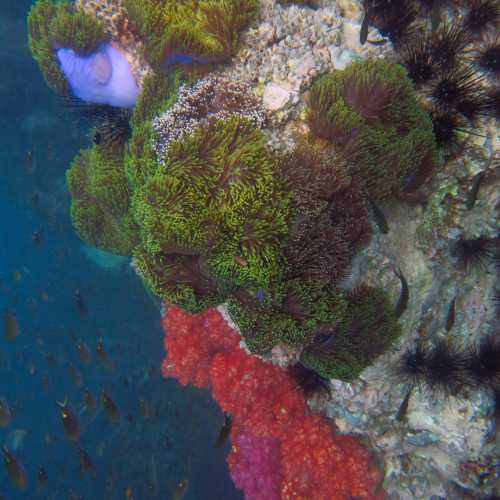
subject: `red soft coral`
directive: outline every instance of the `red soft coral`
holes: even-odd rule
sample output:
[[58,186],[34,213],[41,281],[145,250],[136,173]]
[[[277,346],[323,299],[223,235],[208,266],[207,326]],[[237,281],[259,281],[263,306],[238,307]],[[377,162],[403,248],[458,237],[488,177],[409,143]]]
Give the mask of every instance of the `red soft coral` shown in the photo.
[[240,338],[227,324],[220,314],[213,309],[197,315],[192,315],[170,305],[163,322],[166,333],[165,345],[168,355],[162,366],[164,377],[177,377],[182,384],[192,383],[198,387],[212,387],[213,395],[223,410],[233,415],[232,448],[228,461],[235,484],[244,491],[246,498],[254,500],[286,499],[323,500],[346,500],[350,498],[378,499],[384,496],[380,488],[382,475],[373,463],[367,449],[353,437],[335,435],[330,422],[325,417],[309,412],[303,393],[297,387],[295,381],[286,370],[249,355],[238,346]]
[[351,437],[334,435],[331,425],[327,419],[320,415],[304,415],[301,422],[285,436],[282,442],[283,471],[284,479],[282,485],[282,499],[289,499],[341,500],[354,497],[375,499],[379,497],[374,493],[381,480],[381,476],[371,463],[369,454],[365,448]]
[[182,385],[192,384],[200,388],[209,386],[210,379],[209,374],[212,358],[217,352],[235,349],[238,345],[240,339],[218,312],[214,309],[208,310],[201,314],[194,315],[186,312],[175,306],[168,306],[168,310],[163,319],[163,326],[166,333],[164,342],[167,356],[162,364],[162,372],[164,377],[176,377]]
[[270,436],[281,439],[285,431],[294,423],[295,419],[302,417],[307,408],[305,398],[298,388],[295,382],[283,368],[265,362],[260,359],[250,356],[244,350],[239,349],[232,352],[219,353],[213,359],[211,371],[211,377],[213,389],[213,396],[218,402],[224,411],[231,413],[246,425],[257,436]]

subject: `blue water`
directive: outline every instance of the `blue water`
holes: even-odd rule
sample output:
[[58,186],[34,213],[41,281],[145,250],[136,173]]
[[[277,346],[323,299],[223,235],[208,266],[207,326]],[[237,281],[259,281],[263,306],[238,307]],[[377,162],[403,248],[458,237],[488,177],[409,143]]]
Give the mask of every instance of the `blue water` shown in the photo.
[[[63,108],[59,100],[47,87],[27,47],[25,18],[32,2],[25,0],[3,0],[0,5],[0,312],[11,308],[19,320],[22,333],[13,343],[0,336],[0,397],[5,397],[14,407],[15,419],[7,428],[0,428],[0,444],[12,444],[13,436],[27,433],[15,452],[27,469],[30,484],[25,492],[16,491],[0,463],[0,493],[6,500],[48,498],[53,500],[76,498],[100,500],[124,499],[126,488],[131,487],[135,499],[169,499],[180,479],[190,479],[186,499],[241,499],[242,495],[233,487],[225,460],[229,443],[221,450],[212,447],[224,418],[207,391],[180,387],[176,381],[161,379],[160,364],[164,355],[160,314],[157,303],[148,294],[126,261],[104,261],[91,258],[72,228],[69,213],[70,199],[65,186],[65,171],[78,150],[89,145],[88,129]],[[119,407],[122,417],[119,426],[112,426],[100,404],[95,418],[84,411],[83,393],[87,387],[97,399],[104,388]],[[66,399],[80,415],[83,436],[78,444],[66,440],[56,402]],[[99,365],[94,354],[97,338],[102,335],[109,355],[117,365],[113,373]],[[75,338],[83,338],[93,352],[92,364],[82,367],[77,354]],[[95,478],[80,471],[78,453],[79,445],[89,454],[94,464]],[[38,466],[44,466],[49,477],[46,489],[38,493],[36,477]],[[138,399],[145,399],[155,415],[145,420],[139,412]],[[68,368],[73,364],[82,372],[84,384],[77,388]],[[88,313],[82,315],[75,302],[76,289],[81,292]],[[39,244],[32,239],[35,231],[42,235]]]

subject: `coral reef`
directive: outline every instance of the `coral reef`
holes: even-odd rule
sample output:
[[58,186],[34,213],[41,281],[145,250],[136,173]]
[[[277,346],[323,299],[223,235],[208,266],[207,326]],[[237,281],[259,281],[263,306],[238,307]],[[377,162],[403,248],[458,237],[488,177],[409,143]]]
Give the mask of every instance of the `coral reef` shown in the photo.
[[343,150],[349,161],[352,173],[363,180],[370,197],[375,200],[384,199],[401,191],[406,178],[418,175],[421,169],[426,169],[429,162],[435,162],[435,142],[429,117],[417,100],[413,87],[402,67],[382,60],[355,61],[344,70],[324,75],[313,86],[309,100],[308,121],[313,135],[330,141]]
[[88,56],[96,50],[102,42],[108,41],[103,25],[96,18],[82,12],[77,11],[73,4],[69,2],[56,2],[52,0],[38,0],[32,7],[28,16],[29,47],[34,58],[38,63],[48,85],[59,93],[68,93],[69,85],[58,63],[56,52],[59,48],[71,49],[76,54],[83,56]]
[[[234,418],[229,463],[234,480],[249,498],[378,498],[380,475],[372,466],[366,450],[350,437],[339,437],[325,418],[310,413],[305,401],[324,410],[342,433],[351,430],[367,435],[383,453],[387,472],[386,485],[391,497],[461,497],[463,485],[477,496],[493,491],[459,475],[458,461],[480,458],[489,425],[491,392],[498,391],[498,344],[482,335],[490,330],[491,275],[482,271],[492,258],[488,242],[495,238],[494,212],[498,169],[486,162],[499,151],[498,134],[492,117],[500,118],[496,64],[498,9],[490,0],[469,1],[459,17],[454,17],[466,2],[417,0],[314,1],[238,0],[78,0],[75,5],[38,0],[30,16],[30,45],[48,80],[64,94],[71,90],[57,61],[58,49],[90,59],[107,43],[123,51],[141,88],[133,113],[111,123],[98,123],[93,131],[94,146],[78,155],[68,173],[75,227],[84,240],[116,253],[130,255],[146,286],[168,303],[165,318],[167,358],[162,367],[164,375],[213,390],[216,399]],[[388,374],[389,359],[398,355],[401,326],[406,333],[402,347],[425,339],[436,348],[406,351],[399,374],[406,396]],[[412,293],[398,326],[394,271],[401,264],[405,268]],[[369,205],[379,206],[391,229],[371,234]],[[460,411],[443,409],[443,400],[465,384],[470,401],[460,400]],[[438,318],[455,296],[457,320],[452,333]],[[58,45],[52,37],[69,29],[78,34],[80,46]],[[477,346],[464,356],[448,341],[474,336]],[[211,308],[224,302],[240,337]],[[247,30],[242,44],[241,31],[255,19],[260,8],[259,26]],[[440,166],[418,193],[411,193]],[[404,407],[405,419],[397,417],[396,406]],[[360,44],[360,30],[366,29],[366,43]],[[59,9],[68,14],[53,22]],[[299,360],[300,369],[284,368]],[[464,372],[474,383],[463,384]],[[465,194],[475,190],[473,203]],[[372,59],[350,63],[359,56]],[[443,327],[449,337],[441,343]],[[255,473],[266,479],[257,484]]]

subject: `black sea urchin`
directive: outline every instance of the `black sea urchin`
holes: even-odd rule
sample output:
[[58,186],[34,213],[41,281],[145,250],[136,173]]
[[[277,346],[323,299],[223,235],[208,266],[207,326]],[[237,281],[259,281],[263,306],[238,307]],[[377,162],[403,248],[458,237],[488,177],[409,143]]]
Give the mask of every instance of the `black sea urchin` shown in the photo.
[[459,110],[460,107],[467,109],[466,103],[472,103],[478,101],[482,92],[481,79],[471,67],[458,67],[447,71],[436,81],[431,90],[431,96],[437,106],[446,109],[454,109]]
[[392,370],[398,384],[402,384],[411,389],[416,388],[427,391],[434,397],[445,397],[456,396],[461,389],[467,384],[467,375],[466,370],[468,359],[463,349],[458,344],[447,339],[439,339],[433,345],[423,346],[421,342],[411,348],[407,349]]
[[500,34],[495,37],[487,37],[483,40],[481,42],[478,47],[473,53],[473,63],[483,72],[496,78],[500,78]]
[[478,91],[475,95],[468,98],[465,98],[458,102],[455,107],[456,111],[457,111],[466,118],[471,125],[477,126],[477,118],[484,115],[488,114],[489,103],[487,94],[482,91]]
[[453,245],[452,253],[458,260],[459,266],[463,269],[467,271],[474,268],[484,270],[486,270],[488,264],[493,257],[493,247],[492,240],[486,237],[482,236],[472,239],[465,239],[462,235]]
[[439,69],[444,70],[449,70],[455,66],[459,57],[471,40],[471,36],[458,26],[449,24],[443,24],[432,37],[431,47],[432,59]]
[[412,1],[408,0],[364,0],[363,3],[365,9],[370,20],[370,24],[376,27],[382,35],[388,37],[395,45],[399,44],[410,35],[411,29],[411,25],[417,17],[418,11]]
[[463,29],[474,36],[480,35],[489,29],[497,29],[500,24],[500,3],[496,0],[469,0],[467,10],[463,22]]
[[417,343],[414,347],[408,348],[398,360],[392,371],[398,384],[402,384],[412,388],[415,387],[421,388],[424,386],[426,379],[426,367],[430,354],[430,350],[421,343]]
[[467,360],[463,348],[458,344],[448,339],[439,339],[430,350],[425,362],[425,385],[427,390],[435,397],[444,397],[457,396],[458,392],[465,386],[467,381],[465,367],[466,369]]
[[440,112],[435,110],[431,113],[431,117],[434,133],[438,147],[450,152],[456,149],[460,144],[460,133],[469,133],[468,126],[466,122],[461,115],[455,112]]
[[498,121],[500,121],[500,87],[489,92],[486,99],[486,109],[489,115],[494,117]]
[[289,373],[296,382],[297,386],[301,388],[304,394],[307,399],[316,395],[328,396],[330,391],[329,384],[329,380],[323,377],[310,368],[308,368],[299,362],[289,368]]
[[400,63],[406,68],[409,78],[418,86],[430,81],[435,77],[436,71],[436,64],[434,60],[431,43],[429,38],[422,34],[418,34],[412,38],[402,46]]
[[131,133],[130,121],[131,115],[130,110],[119,108],[114,108],[114,110],[99,118],[94,130],[93,141],[94,143],[99,144],[115,145],[116,146],[125,144],[130,137]]
[[500,392],[500,340],[491,333],[477,344],[470,346],[468,355],[466,368],[470,375],[472,384],[476,387],[487,387]]

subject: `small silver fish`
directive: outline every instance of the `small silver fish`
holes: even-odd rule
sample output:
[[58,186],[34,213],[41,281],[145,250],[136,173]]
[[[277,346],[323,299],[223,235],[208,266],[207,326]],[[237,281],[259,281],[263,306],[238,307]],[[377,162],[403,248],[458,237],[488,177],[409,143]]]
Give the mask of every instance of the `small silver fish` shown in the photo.
[[371,200],[369,200],[369,203],[372,209],[374,219],[381,233],[386,234],[389,232],[389,227],[386,219],[385,216],[380,208]]
[[232,426],[232,418],[230,414],[226,413],[224,422],[221,428],[218,436],[214,444],[214,448],[219,448],[223,446],[230,434]]
[[410,398],[412,390],[412,388],[410,388],[404,398],[401,404],[395,417],[397,421],[402,421],[406,416]]
[[14,312],[10,311],[6,311],[4,315],[4,330],[6,338],[11,341],[15,340],[20,334],[20,330],[17,318]]

